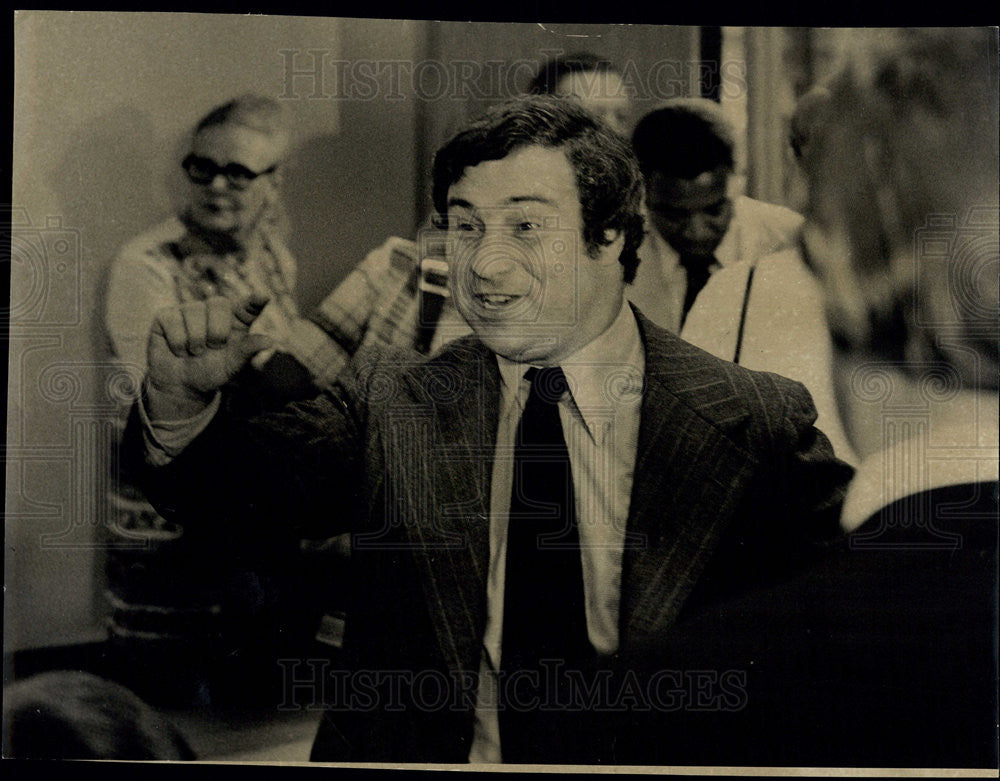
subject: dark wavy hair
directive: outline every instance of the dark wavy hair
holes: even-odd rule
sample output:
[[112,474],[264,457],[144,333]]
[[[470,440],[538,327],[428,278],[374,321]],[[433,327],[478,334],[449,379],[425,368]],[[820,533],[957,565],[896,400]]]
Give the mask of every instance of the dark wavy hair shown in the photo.
[[642,180],[637,160],[625,140],[606,128],[584,109],[571,102],[548,96],[528,96],[498,106],[473,122],[444,145],[435,156],[433,166],[433,202],[439,224],[447,212],[447,198],[450,187],[462,178],[466,169],[487,161],[503,159],[519,148],[535,145],[563,150],[574,171],[582,210],[584,242],[590,257],[612,242],[604,234],[609,230],[621,232],[625,242],[619,260],[624,268],[624,278],[627,283],[633,282],[639,261],[637,251],[643,239]]

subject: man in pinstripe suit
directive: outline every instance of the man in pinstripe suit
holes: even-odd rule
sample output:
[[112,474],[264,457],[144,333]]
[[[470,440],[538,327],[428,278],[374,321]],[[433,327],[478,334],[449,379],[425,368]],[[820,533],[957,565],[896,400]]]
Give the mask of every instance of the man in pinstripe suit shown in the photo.
[[[712,357],[653,325],[624,301],[624,289],[634,276],[642,234],[640,172],[628,145],[573,104],[535,97],[499,107],[446,143],[434,161],[434,200],[448,244],[449,282],[457,308],[475,332],[430,358],[378,348],[358,357],[336,388],[312,401],[246,422],[226,416],[217,388],[267,341],[247,332],[262,301],[233,308],[221,299],[163,311],[151,333],[144,398],[134,412],[126,447],[145,452],[148,491],[161,511],[191,513],[269,539],[274,518],[298,518],[302,535],[352,530],[354,597],[344,646],[352,663],[347,677],[319,681],[328,707],[313,751],[313,760],[635,763],[636,718],[646,743],[672,739],[655,731],[658,713],[696,707],[740,708],[740,672],[672,668],[668,639],[689,611],[801,561],[817,542],[836,534],[839,506],[851,469],[835,458],[826,438],[811,425],[816,415],[804,387],[774,375],[752,373]],[[558,378],[547,409],[558,418],[570,496],[542,502],[537,517],[564,513],[576,553],[557,559],[575,566],[579,600],[551,604],[560,583],[542,585],[550,567],[516,568],[514,526],[521,527],[528,471],[563,454],[523,461],[522,422],[539,409],[542,377]],[[582,617],[586,662],[577,665],[557,652],[532,669],[510,670],[510,639],[527,624],[539,632],[574,610]],[[513,678],[531,677],[537,696],[523,701],[512,695]],[[530,599],[509,610],[522,577],[534,584]]]

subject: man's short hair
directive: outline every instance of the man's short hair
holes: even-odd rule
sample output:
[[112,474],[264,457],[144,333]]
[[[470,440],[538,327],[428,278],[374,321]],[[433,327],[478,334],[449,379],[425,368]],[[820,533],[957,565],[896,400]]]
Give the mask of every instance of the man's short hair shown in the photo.
[[277,137],[287,135],[289,131],[288,119],[283,104],[271,98],[255,94],[244,94],[214,108],[199,121],[194,129],[196,134],[209,127],[233,124],[244,126],[270,137]]
[[549,59],[532,80],[528,90],[529,94],[538,95],[557,95],[560,81],[566,76],[576,73],[603,72],[610,72],[617,73],[618,69],[611,61],[588,52],[581,52]]
[[698,98],[679,98],[671,100],[642,118],[633,132],[632,143],[644,175],[648,177],[655,171],[668,178],[693,179],[702,173],[723,167],[731,171],[734,167],[734,137],[732,128],[718,104],[708,99]]
[[856,278],[870,327],[864,344],[851,344],[852,349],[904,365],[949,365],[965,387],[997,389],[1000,366],[1000,302],[998,298],[998,97],[995,87],[995,30],[957,29],[883,31],[853,52],[848,65],[830,84],[831,104],[821,138],[817,174],[810,183],[810,211],[847,239],[852,273]]
[[466,169],[487,161],[503,159],[519,148],[535,145],[563,150],[575,174],[584,225],[583,238],[590,257],[613,241],[604,234],[611,229],[624,235],[624,246],[619,259],[625,270],[625,282],[633,282],[639,261],[637,250],[643,239],[643,220],[641,212],[642,182],[638,164],[627,142],[574,103],[549,96],[532,96],[502,104],[475,121],[445,144],[436,154],[433,165],[433,204],[439,216],[446,215],[449,188],[463,177]]

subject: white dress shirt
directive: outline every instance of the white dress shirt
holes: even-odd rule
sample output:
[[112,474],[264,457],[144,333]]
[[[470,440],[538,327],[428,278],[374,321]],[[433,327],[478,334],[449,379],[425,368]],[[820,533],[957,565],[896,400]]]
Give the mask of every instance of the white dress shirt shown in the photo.
[[[570,459],[581,548],[587,626],[590,642],[601,655],[617,651],[622,558],[635,463],[644,370],[644,355],[636,321],[631,309],[625,304],[614,322],[603,334],[560,364],[570,389],[559,401],[559,413]],[[515,434],[531,385],[523,378],[530,364],[517,364],[498,356],[501,379],[501,403],[491,488],[490,527],[490,560],[487,587],[487,622],[484,636],[474,737],[469,762],[501,763],[502,759],[499,736],[496,671],[500,669],[508,518],[511,496]]]
[[944,487],[969,483],[996,482],[1000,479],[1000,404],[995,393],[964,391],[943,404],[927,405],[926,415],[919,415],[902,406],[899,421],[886,414],[885,429],[907,427],[912,435],[901,437],[888,447],[869,455],[859,464],[846,494],[841,516],[841,527],[848,532],[853,531],[880,510],[905,497]]

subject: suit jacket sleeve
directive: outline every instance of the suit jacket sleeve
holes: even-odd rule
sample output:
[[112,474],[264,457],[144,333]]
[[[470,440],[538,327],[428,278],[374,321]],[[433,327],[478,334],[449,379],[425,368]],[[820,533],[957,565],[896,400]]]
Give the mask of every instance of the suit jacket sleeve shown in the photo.
[[225,404],[202,434],[167,466],[155,467],[146,463],[141,423],[136,409],[132,410],[123,441],[122,460],[136,468],[140,484],[150,501],[165,518],[195,524],[223,535],[238,534],[241,539],[254,538],[264,542],[275,532],[311,537],[328,537],[357,527],[363,488],[361,463],[362,436],[361,406],[344,387],[338,386],[309,401],[290,404],[282,409],[248,417],[236,412],[231,404]]
[[784,410],[780,425],[774,432],[773,481],[771,488],[775,493],[776,522],[781,524],[781,533],[794,548],[809,547],[814,543],[839,537],[842,533],[839,522],[846,488],[853,474],[853,468],[837,457],[827,436],[814,426],[817,413],[810,394],[802,384],[776,375],[771,375],[784,402]]
[[773,374],[757,372],[736,372],[732,375],[743,398],[748,400],[752,412],[746,429],[732,433],[754,464],[752,476],[730,525],[726,528],[685,608],[689,614],[715,602],[781,579],[823,556],[828,546],[843,536],[839,523],[841,506],[854,469],[836,457],[827,437],[813,425],[817,414],[807,391],[801,384]]

